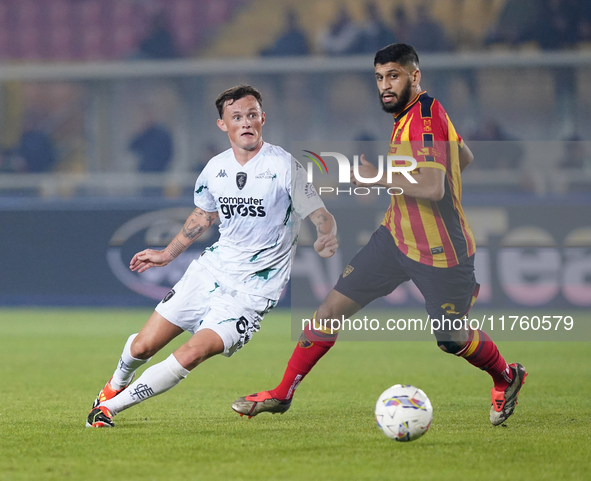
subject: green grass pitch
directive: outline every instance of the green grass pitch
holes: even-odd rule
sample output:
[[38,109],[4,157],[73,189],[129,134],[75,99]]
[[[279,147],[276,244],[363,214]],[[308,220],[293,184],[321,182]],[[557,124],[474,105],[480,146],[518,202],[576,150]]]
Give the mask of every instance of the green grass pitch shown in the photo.
[[[249,345],[229,360],[219,356],[201,365],[176,388],[116,416],[116,429],[85,429],[85,419],[94,396],[110,376],[128,335],[139,330],[151,312],[143,310],[0,309],[0,480],[236,480],[299,479],[370,480],[393,479],[426,480],[525,480],[590,479],[591,451],[591,345],[581,342],[506,342],[498,344],[508,362],[521,362],[529,372],[515,415],[504,426],[492,427],[488,422],[490,378],[461,359],[441,353],[433,342],[339,342],[299,387],[291,410],[283,416],[261,415],[250,420],[237,416],[229,406],[239,396],[276,386],[295,344],[290,339],[289,312],[271,312]],[[411,383],[425,390],[434,405],[434,422],[426,436],[412,443],[397,443],[386,438],[377,427],[373,417],[374,403],[383,390],[395,383]],[[186,333],[153,359],[152,363],[163,359],[187,337]],[[577,317],[591,323],[591,315],[578,312]]]

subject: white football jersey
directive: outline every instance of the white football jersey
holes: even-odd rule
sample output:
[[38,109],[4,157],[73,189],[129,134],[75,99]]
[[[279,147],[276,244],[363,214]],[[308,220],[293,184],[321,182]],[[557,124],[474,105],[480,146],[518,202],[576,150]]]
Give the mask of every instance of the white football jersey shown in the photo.
[[198,261],[222,283],[242,292],[277,300],[288,281],[291,269],[291,254],[295,249],[301,220],[324,205],[313,186],[307,182],[306,172],[289,153],[277,146],[265,142],[260,151],[243,166],[238,163],[231,148],[212,158],[203,170],[196,182],[194,200],[196,206],[208,212],[218,211],[220,222],[220,238],[216,243],[206,249]]

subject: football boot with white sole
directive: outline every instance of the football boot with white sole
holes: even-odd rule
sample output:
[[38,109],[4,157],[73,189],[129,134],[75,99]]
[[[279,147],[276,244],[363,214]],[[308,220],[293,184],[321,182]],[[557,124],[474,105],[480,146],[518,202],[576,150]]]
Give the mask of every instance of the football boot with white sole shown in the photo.
[[264,412],[268,412],[274,414],[278,413],[283,414],[290,408],[291,400],[282,401],[274,398],[271,395],[267,390],[262,392],[253,394],[237,399],[232,405],[232,409],[242,416],[246,415],[250,418]]
[[512,415],[517,404],[518,396],[528,374],[522,365],[515,363],[509,365],[513,375],[513,379],[510,385],[503,391],[498,391],[494,388],[491,390],[492,402],[490,410],[490,423],[496,426],[502,424],[508,417]]

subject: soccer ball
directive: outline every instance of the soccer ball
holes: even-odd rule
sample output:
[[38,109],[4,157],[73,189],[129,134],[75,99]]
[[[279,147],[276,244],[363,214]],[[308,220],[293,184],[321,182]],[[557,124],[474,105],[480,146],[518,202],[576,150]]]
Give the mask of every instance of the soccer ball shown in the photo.
[[375,408],[375,417],[378,425],[386,436],[397,441],[404,442],[417,439],[427,432],[431,424],[433,411],[430,401],[423,391],[413,386],[397,384],[389,388],[380,395]]

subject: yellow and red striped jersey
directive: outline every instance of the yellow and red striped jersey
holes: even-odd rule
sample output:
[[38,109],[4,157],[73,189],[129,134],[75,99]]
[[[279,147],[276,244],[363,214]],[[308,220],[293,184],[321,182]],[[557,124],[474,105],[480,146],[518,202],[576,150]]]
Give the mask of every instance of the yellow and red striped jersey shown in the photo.
[[[403,112],[396,116],[390,144],[389,154],[413,156],[417,161],[417,168],[437,168],[445,171],[445,193],[443,199],[437,202],[411,197],[403,194],[391,196],[391,204],[385,215],[383,223],[390,231],[399,249],[410,258],[421,263],[438,267],[452,267],[458,264],[461,260],[474,254],[475,250],[475,241],[467,222],[461,204],[461,181],[459,155],[463,142],[440,103],[423,91]],[[405,161],[393,161],[404,166]]]

